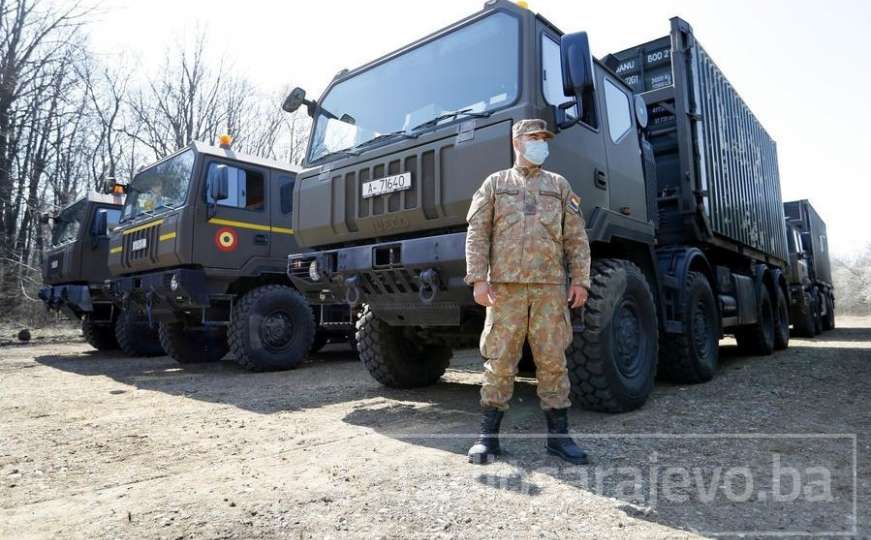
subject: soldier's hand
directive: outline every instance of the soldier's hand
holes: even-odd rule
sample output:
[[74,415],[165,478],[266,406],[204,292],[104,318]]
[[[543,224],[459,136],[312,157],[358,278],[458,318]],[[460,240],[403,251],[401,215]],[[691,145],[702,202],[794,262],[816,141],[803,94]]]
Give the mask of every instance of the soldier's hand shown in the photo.
[[582,307],[586,303],[588,296],[588,292],[586,288],[580,285],[571,285],[569,289],[568,300],[572,309],[576,309]]
[[484,281],[475,282],[473,291],[474,299],[478,304],[487,307],[493,306],[496,300],[495,295],[490,287],[488,282]]

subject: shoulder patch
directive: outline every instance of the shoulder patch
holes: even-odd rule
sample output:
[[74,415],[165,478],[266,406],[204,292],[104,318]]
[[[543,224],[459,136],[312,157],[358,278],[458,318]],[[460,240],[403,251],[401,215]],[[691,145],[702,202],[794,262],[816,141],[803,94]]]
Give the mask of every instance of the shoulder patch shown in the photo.
[[580,214],[580,206],[581,200],[579,196],[573,193],[570,193],[568,201],[568,206],[570,210],[576,213]]

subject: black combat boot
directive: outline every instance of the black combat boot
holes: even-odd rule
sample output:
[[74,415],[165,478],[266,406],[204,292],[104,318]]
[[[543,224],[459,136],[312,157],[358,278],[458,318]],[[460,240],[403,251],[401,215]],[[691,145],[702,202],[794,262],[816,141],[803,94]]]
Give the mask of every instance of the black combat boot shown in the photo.
[[582,465],[588,462],[586,452],[579,447],[568,434],[567,417],[567,409],[550,409],[545,411],[547,423],[548,435],[546,449],[548,453],[559,457],[574,464]]
[[501,453],[499,438],[500,427],[504,412],[494,408],[484,408],[482,417],[479,437],[476,443],[472,446],[468,452],[469,463],[484,464],[492,460]]

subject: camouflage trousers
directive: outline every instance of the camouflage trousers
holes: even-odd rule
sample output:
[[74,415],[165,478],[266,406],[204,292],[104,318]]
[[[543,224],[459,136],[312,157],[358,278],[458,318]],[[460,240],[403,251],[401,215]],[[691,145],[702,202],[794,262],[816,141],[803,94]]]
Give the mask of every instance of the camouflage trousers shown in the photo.
[[484,379],[481,390],[481,406],[507,410],[513,391],[514,382],[524,343],[528,339],[535,364],[538,383],[537,391],[542,409],[565,408],[570,406],[569,396],[570,382],[567,374],[565,350],[573,339],[565,286],[550,284],[494,283],[491,288],[496,298],[495,305],[487,308],[485,327],[480,339],[480,351],[485,360]]

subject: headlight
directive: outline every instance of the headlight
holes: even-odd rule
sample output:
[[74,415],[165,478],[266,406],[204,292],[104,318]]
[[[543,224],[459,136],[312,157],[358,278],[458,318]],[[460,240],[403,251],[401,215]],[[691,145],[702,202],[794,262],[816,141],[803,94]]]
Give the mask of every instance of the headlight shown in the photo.
[[179,281],[177,275],[173,274],[171,278],[170,283],[170,290],[174,292],[178,290],[179,286]]
[[311,263],[309,267],[309,276],[311,280],[316,282],[321,280],[321,275],[318,261],[314,259]]

